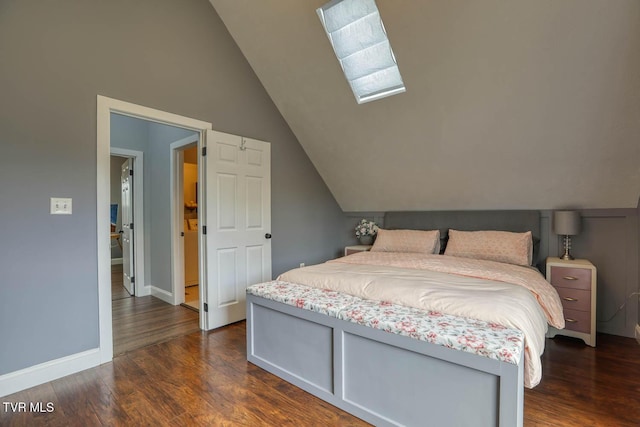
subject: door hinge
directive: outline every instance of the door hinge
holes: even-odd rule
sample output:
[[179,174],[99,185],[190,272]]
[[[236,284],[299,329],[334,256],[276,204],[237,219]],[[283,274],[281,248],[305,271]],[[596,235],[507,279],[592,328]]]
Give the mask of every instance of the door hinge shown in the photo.
[[204,312],[208,312],[208,304],[206,303],[203,304]]
[[207,152],[206,148],[208,147],[205,146],[203,147],[202,148],[202,156],[206,156]]
[[131,281],[132,284],[136,283],[135,282],[135,276],[132,276],[130,281]]
[[203,234],[205,234],[206,236],[207,232],[207,227],[206,225],[202,227],[203,229]]
[[134,175],[134,173],[133,169],[130,169],[129,171],[129,175],[132,176]]
[[180,236],[183,237],[185,236],[184,232],[180,232]]
[[130,223],[130,228],[129,226],[130,230],[132,230],[134,229],[134,223]]

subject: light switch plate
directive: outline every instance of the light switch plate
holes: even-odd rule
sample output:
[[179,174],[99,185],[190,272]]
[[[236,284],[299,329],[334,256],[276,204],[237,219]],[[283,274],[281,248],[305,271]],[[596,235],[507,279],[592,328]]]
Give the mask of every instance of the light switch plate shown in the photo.
[[60,214],[64,215],[68,215],[72,214],[72,198],[56,198],[52,197],[50,200],[51,202],[50,209],[50,213],[58,215]]

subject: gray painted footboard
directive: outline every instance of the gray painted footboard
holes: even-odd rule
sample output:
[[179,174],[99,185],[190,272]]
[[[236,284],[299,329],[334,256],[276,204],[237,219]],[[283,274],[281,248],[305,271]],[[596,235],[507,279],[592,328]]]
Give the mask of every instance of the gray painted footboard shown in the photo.
[[382,331],[252,295],[247,295],[247,357],[249,361],[320,398],[362,419],[379,426],[493,426],[510,427],[523,425],[523,361],[516,365]]

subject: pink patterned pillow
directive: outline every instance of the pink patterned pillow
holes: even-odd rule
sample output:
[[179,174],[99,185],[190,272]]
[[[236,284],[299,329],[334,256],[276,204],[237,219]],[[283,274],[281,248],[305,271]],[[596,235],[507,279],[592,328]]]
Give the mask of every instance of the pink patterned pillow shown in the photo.
[[379,229],[373,246],[371,252],[405,252],[434,254],[438,254],[440,250],[440,234],[439,230],[422,231],[423,230],[391,230]]
[[517,233],[502,231],[461,231],[449,229],[449,238],[444,254],[459,257],[479,259],[494,261],[518,265],[530,266],[532,262],[533,252],[533,246],[532,235],[530,231],[523,233]]

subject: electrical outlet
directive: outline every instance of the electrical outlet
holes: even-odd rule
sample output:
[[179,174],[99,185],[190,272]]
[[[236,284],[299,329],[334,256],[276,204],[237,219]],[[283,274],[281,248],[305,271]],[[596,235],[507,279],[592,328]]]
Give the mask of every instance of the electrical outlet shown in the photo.
[[635,336],[636,340],[640,345],[640,324],[637,324],[635,328]]
[[301,262],[299,266],[300,268],[305,267],[305,263],[303,262],[302,264]]

